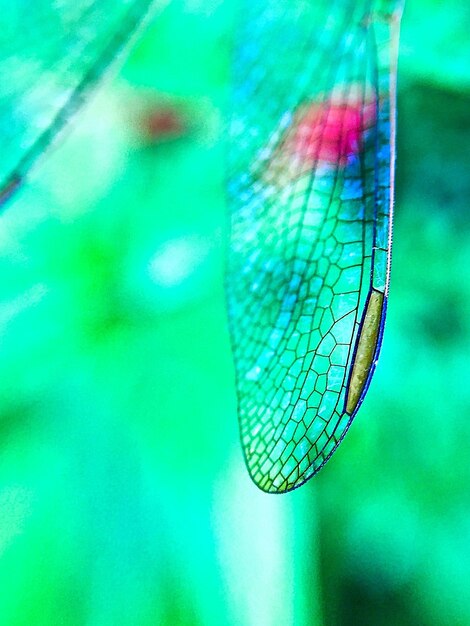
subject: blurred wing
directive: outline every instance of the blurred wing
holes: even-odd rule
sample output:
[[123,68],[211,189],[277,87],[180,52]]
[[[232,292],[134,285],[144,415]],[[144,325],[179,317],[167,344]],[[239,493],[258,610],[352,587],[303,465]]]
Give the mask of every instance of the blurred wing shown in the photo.
[[123,49],[129,38],[139,27],[152,6],[164,2],[151,0],[1,0],[0,25],[0,134],[1,148],[0,171],[0,203],[8,198],[37,159],[48,146],[83,100],[89,90],[95,85],[111,62]]
[[241,436],[248,469],[255,483],[267,492],[284,492],[298,487],[321,468],[342,440],[367,391],[381,343],[388,292],[393,194],[396,57],[400,11],[394,2],[383,0],[330,0],[248,1],[243,6],[234,67],[234,112],[232,121],[229,190],[232,220],[227,283],[230,323],[236,370]]

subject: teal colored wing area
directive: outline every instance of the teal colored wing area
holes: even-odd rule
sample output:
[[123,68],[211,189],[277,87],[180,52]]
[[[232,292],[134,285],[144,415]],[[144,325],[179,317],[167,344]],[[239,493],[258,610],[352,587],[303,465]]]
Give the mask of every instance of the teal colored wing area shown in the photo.
[[234,107],[231,129],[229,193],[231,212],[231,238],[227,282],[230,324],[236,371],[241,437],[248,469],[255,483],[267,492],[283,492],[296,488],[319,470],[342,440],[367,391],[381,344],[389,281],[393,189],[396,55],[400,12],[396,3],[343,0],[314,2],[295,0],[291,2],[247,2],[242,9],[234,65]]
[[39,0],[32,2],[6,2],[1,2],[0,23],[0,133],[2,138],[0,166],[0,203],[8,198],[18,186],[30,168],[55,137],[111,63],[121,51],[153,7],[165,3],[152,0],[63,0],[59,1]]

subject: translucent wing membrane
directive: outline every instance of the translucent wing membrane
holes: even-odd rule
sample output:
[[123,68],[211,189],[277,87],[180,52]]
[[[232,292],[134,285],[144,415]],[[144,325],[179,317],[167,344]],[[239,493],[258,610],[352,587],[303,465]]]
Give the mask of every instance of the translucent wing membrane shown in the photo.
[[10,196],[30,168],[83,100],[84,96],[96,83],[110,63],[126,44],[130,36],[139,26],[153,5],[164,4],[163,0],[66,0],[1,0],[0,28],[0,135],[2,140],[0,166],[0,203]]
[[396,3],[376,0],[321,0],[259,1],[247,0],[242,9],[235,58],[234,112],[232,121],[229,190],[231,209],[231,243],[227,282],[230,322],[236,370],[241,436],[248,468],[255,483],[266,492],[284,492],[298,487],[322,467],[344,436],[367,391],[380,347],[386,308],[390,263],[394,147],[396,53],[400,12]]

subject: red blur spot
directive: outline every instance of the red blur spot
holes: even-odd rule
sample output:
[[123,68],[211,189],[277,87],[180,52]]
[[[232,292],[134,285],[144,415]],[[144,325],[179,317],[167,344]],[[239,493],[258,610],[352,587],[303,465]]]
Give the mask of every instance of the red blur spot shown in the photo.
[[144,133],[149,140],[156,142],[177,139],[185,135],[188,131],[187,123],[183,116],[175,109],[168,106],[164,106],[155,108],[144,115],[142,125]]

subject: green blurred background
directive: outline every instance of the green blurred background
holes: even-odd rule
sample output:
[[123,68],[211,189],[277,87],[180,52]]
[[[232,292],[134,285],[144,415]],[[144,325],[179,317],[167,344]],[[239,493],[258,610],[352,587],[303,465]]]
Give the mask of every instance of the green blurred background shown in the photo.
[[76,120],[66,140],[43,162],[0,219],[0,438],[0,624],[7,626],[234,626],[470,625],[470,396],[468,351],[470,336],[469,284],[470,114],[470,7],[456,1],[409,0],[404,15],[400,67],[397,200],[393,273],[387,326],[381,360],[367,399],[345,443],[323,471],[299,491],[279,497],[262,494],[250,483],[239,448],[232,365],[224,306],[223,269],[227,219],[224,197],[224,110],[227,106],[230,44],[233,26],[232,5],[212,0],[173,0],[145,33],[117,77],[107,83]]

